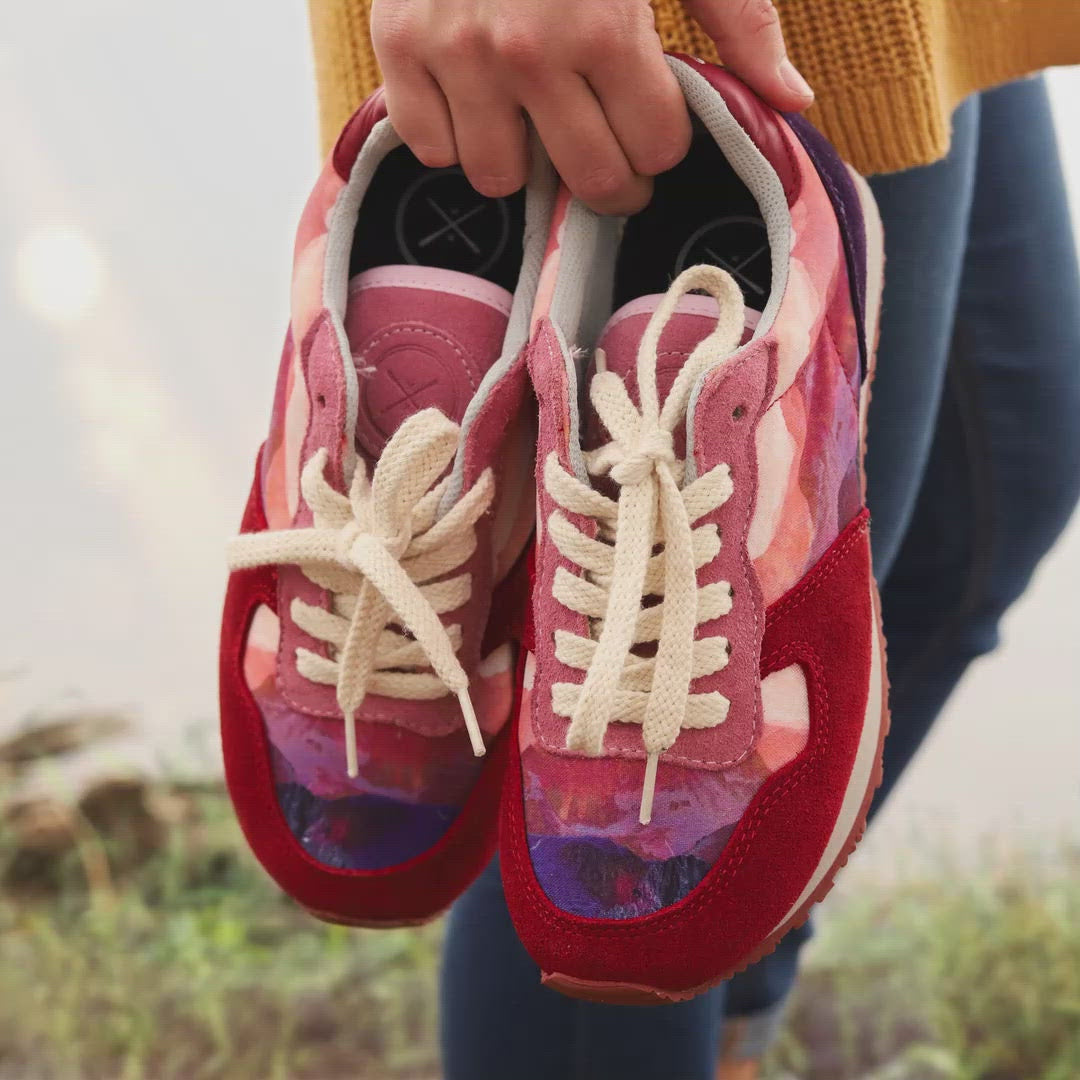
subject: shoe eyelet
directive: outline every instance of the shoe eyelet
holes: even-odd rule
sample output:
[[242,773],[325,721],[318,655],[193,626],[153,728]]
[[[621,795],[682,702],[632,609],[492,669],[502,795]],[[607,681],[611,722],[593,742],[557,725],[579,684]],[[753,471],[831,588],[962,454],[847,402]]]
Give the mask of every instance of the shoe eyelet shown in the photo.
[[321,407],[325,407],[326,403],[325,395],[319,393],[316,397],[317,406]]
[[732,415],[732,420],[738,422],[745,416],[747,410],[745,405],[741,404],[734,408]]

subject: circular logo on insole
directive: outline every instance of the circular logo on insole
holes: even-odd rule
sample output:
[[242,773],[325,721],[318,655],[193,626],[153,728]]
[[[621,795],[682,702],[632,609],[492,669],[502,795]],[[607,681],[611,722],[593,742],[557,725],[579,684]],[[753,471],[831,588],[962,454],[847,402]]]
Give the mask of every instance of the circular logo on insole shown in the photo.
[[460,167],[426,171],[409,185],[398,204],[395,221],[397,244],[411,264],[452,269],[481,276],[495,264],[506,248],[509,237],[510,217],[505,200],[485,198],[474,190]]
[[676,267],[676,276],[688,267],[704,263],[720,267],[731,274],[742,290],[748,305],[760,310],[766,302],[771,271],[771,262],[767,231],[763,221],[749,216],[733,216],[714,220],[695,231],[680,250]]

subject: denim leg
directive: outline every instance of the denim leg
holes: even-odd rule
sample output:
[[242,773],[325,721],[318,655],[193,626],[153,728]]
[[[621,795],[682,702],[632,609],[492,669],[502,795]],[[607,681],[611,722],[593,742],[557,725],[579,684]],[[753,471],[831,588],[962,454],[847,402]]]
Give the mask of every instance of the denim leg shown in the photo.
[[933,165],[870,179],[885,231],[885,281],[876,372],[868,423],[867,478],[874,566],[879,582],[886,579],[909,526],[930,451],[944,383],[964,261],[975,181],[980,130],[981,95],[962,103],[953,116],[953,142],[947,158]]
[[539,970],[517,938],[506,906],[496,860],[454,907],[450,916],[441,976],[441,1034],[444,1080],[712,1080],[719,1043],[721,989],[684,1003],[646,1008],[580,1002],[541,986]]
[[997,646],[999,620],[1026,587],[1038,563],[1062,531],[1080,494],[1080,291],[1074,241],[1046,91],[1042,79],[1024,80],[983,94],[977,176],[945,393],[930,458],[910,527],[882,594],[892,689],[893,728],[885,748],[885,778],[876,805],[888,794],[970,662]]
[[[870,180],[884,225],[886,264],[880,340],[869,422],[868,500],[872,516],[871,538],[875,568],[880,581],[896,557],[917,499],[933,437],[947,367],[973,197],[979,133],[980,99],[974,96],[954,114],[953,141],[949,156],[936,164]],[[799,952],[811,935],[810,923],[783,938],[776,951],[730,980],[725,1005],[727,1016],[765,1016],[784,999],[794,982]]]

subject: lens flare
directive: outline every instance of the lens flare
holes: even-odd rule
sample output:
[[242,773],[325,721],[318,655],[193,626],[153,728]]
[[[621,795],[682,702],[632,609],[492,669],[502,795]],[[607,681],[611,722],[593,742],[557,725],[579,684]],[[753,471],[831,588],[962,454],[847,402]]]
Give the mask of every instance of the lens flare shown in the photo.
[[25,237],[15,251],[15,282],[18,297],[28,310],[41,319],[54,324],[67,325],[75,322],[89,313],[101,297],[105,283],[105,271],[102,257],[96,245],[84,232],[75,228],[64,228],[33,233]]

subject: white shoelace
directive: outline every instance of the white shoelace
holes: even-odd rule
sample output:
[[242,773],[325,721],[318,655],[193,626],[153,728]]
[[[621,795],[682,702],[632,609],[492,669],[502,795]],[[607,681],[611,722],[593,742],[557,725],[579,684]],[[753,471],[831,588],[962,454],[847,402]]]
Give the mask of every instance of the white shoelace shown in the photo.
[[[566,747],[600,756],[609,722],[640,723],[647,761],[640,811],[641,824],[650,822],[659,756],[673,745],[683,728],[710,728],[724,721],[730,703],[721,693],[690,694],[691,680],[711,675],[727,665],[728,641],[720,636],[695,640],[696,627],[730,612],[733,592],[726,581],[697,586],[697,570],[714,559],[722,546],[716,524],[694,525],[728,500],[733,491],[729,466],[722,463],[685,485],[686,463],[675,458],[673,432],[685,418],[690,395],[700,374],[738,349],[744,327],[744,300],[731,275],[708,265],[684,270],[651,317],[638,350],[636,368],[640,410],[634,405],[621,378],[604,368],[601,351],[589,391],[592,403],[612,441],[585,456],[589,473],[609,476],[619,487],[617,502],[566,471],[553,453],[545,460],[544,485],[560,508],[596,521],[598,537],[587,535],[557,509],[548,518],[549,535],[562,555],[586,572],[580,577],[560,566],[556,572],[552,593],[562,605],[590,619],[591,637],[556,631],[556,656],[564,665],[587,672],[582,684],[556,683],[552,690],[554,712],[570,719]],[[683,296],[693,290],[707,290],[720,305],[717,326],[690,354],[660,409],[656,382],[659,339]],[[637,656],[633,646],[656,642],[655,656]],[[649,595],[661,598],[654,606],[642,606]]]
[[358,460],[347,498],[324,479],[328,453],[322,448],[309,459],[301,474],[301,490],[313,513],[314,527],[245,534],[231,540],[227,558],[232,571],[270,564],[297,565],[310,581],[333,594],[332,611],[294,599],[289,612],[297,627],[330,646],[330,657],[300,647],[296,651],[297,671],[312,682],[334,686],[345,721],[348,775],[358,775],[355,716],[368,693],[414,700],[435,700],[450,691],[457,695],[475,755],[485,754],[483,738],[468,692],[468,676],[456,655],[462,640],[461,625],[444,626],[439,616],[459,608],[470,597],[471,575],[446,576],[466,563],[477,547],[475,524],[491,504],[495,484],[490,468],[441,518],[437,512],[450,478],[439,479],[454,458],[460,438],[460,428],[436,409],[426,409],[408,418],[388,442],[369,480],[365,464]]

